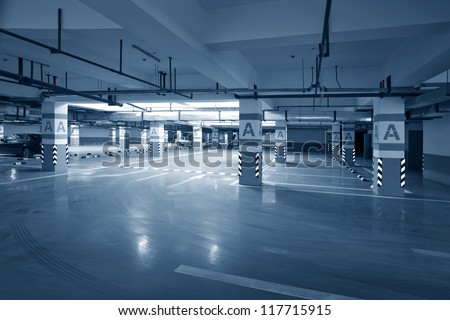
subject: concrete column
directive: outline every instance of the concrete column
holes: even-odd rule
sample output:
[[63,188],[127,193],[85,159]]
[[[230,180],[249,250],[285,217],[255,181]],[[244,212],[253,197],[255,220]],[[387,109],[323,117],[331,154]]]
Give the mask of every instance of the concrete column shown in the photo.
[[340,123],[336,122],[334,122],[332,126],[332,149],[333,157],[338,158],[340,158],[340,152],[341,132],[341,127]]
[[115,127],[114,127],[110,129],[110,139],[113,145],[115,145],[117,142],[117,130],[119,130]]
[[283,164],[283,166],[286,162],[287,152],[287,130],[286,121],[276,121],[275,134],[275,144],[276,152],[275,151],[276,156],[275,159],[277,164]]
[[202,150],[203,146],[202,139],[202,128],[200,127],[193,127],[193,144],[194,148],[198,150]]
[[365,134],[364,135],[364,159],[370,159],[372,156],[372,151],[371,153],[372,147],[372,136],[373,132],[374,131],[370,130]]
[[211,141],[213,146],[216,147],[218,146],[219,140],[219,132],[218,130],[213,128],[212,130],[211,137]]
[[238,162],[239,170],[239,183],[242,185],[249,185],[258,186],[262,184],[262,112],[262,101],[258,100],[240,100],[239,115],[239,158]]
[[346,165],[353,165],[355,161],[355,135],[354,124],[345,123],[342,127],[342,159]]
[[68,144],[68,126],[67,122],[68,104],[61,102],[57,102],[47,99],[42,104],[42,141],[41,152],[42,170],[44,171],[63,172],[68,170],[69,157]]
[[148,140],[147,135],[148,132],[147,129],[143,129],[141,132],[141,144],[144,146],[146,146]]
[[165,136],[164,128],[164,124],[156,124],[158,123],[151,125],[150,130],[149,156],[150,157],[160,157],[162,154],[163,150],[164,134]]
[[80,144],[80,139],[79,126],[77,125],[70,125],[70,146],[79,146]]
[[130,132],[129,128],[123,127],[119,127],[119,146],[120,150],[123,155],[129,155],[130,153]]
[[387,97],[389,98],[374,99],[373,155],[374,171],[373,192],[379,195],[396,196],[402,196],[404,193],[405,179],[405,154],[404,150],[405,138],[404,102],[401,98]]
[[4,125],[2,124],[0,124],[0,139],[3,139],[4,137]]

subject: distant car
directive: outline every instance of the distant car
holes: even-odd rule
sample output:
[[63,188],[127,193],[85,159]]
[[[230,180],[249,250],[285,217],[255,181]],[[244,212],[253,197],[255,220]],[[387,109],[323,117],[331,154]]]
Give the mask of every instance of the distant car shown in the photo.
[[0,140],[0,155],[8,155],[21,157],[25,158],[29,158],[41,153],[41,143],[42,139],[40,134],[12,134]]
[[192,147],[193,143],[193,141],[185,139],[176,139],[175,142],[178,147]]

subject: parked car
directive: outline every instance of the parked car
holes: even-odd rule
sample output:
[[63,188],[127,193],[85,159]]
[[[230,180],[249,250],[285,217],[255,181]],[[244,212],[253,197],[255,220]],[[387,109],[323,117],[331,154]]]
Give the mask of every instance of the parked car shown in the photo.
[[26,158],[32,157],[36,154],[40,154],[41,150],[41,143],[42,139],[40,134],[12,134],[0,140],[0,155],[8,155],[21,157]]
[[183,139],[183,138],[181,139],[175,139],[175,142],[178,147],[192,147],[193,145],[193,141],[187,139]]

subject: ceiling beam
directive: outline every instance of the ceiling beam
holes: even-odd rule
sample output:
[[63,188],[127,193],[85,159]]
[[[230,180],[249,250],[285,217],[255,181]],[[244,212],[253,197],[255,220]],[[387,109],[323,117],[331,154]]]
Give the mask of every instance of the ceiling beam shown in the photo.
[[15,74],[4,70],[0,70],[0,76],[7,78],[16,80],[18,85],[22,85],[35,87],[39,87],[57,92],[61,95],[74,95],[78,96],[92,100],[110,104],[111,105],[119,105],[119,106],[123,105],[112,100],[106,99],[76,91],[65,88],[41,81],[24,76],[19,74]]

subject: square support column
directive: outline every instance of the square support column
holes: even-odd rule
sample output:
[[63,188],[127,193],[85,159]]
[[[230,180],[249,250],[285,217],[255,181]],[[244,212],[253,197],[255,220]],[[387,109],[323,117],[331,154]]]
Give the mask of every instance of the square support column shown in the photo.
[[150,128],[150,138],[149,149],[148,151],[149,157],[159,157],[162,155],[164,138],[165,134],[164,129],[164,124],[160,124],[156,123],[157,124],[152,124]]
[[79,146],[80,144],[80,139],[79,126],[77,125],[70,125],[70,146]]
[[146,146],[148,141],[148,131],[147,129],[143,129],[141,132],[141,144],[144,146]]
[[68,115],[68,104],[47,99],[42,104],[42,138],[41,153],[42,171],[63,172],[68,170],[69,157],[68,134],[67,113]]
[[119,142],[120,150],[122,153],[123,154],[129,154],[130,152],[130,132],[129,128],[123,127],[119,127]]
[[130,162],[130,128],[123,127],[119,127],[119,149],[122,155],[121,160],[122,158],[122,164],[124,167],[128,167]]
[[262,184],[262,133],[262,102],[259,100],[240,100],[239,113],[239,156],[238,165],[239,183],[242,185],[247,185],[258,186]]
[[373,139],[373,159],[374,171],[373,192],[379,195],[396,196],[403,196],[405,183],[405,154],[404,150],[405,138],[404,102],[401,98],[387,97],[389,98],[377,99],[374,100],[374,116]]
[[211,135],[212,139],[211,137],[212,146],[214,147],[218,147],[219,141],[219,132],[218,130],[213,128],[212,131]]
[[276,121],[275,134],[275,159],[277,164],[284,165],[286,164],[287,152],[287,130],[286,121]]
[[340,123],[336,122],[334,122],[332,126],[332,151],[333,157],[339,160],[339,159],[341,155],[340,147],[341,137],[341,127]]
[[111,143],[113,144],[111,145],[116,145],[117,143],[117,130],[119,130],[115,127],[114,127],[110,129],[110,135],[109,135]]
[[342,125],[342,159],[346,165],[354,165],[356,159],[355,146],[355,137],[354,124],[349,124],[347,123]]
[[196,150],[201,151],[203,148],[202,137],[203,139],[202,132],[202,128],[200,127],[193,127],[193,145]]
[[3,139],[4,137],[4,125],[2,124],[0,124],[0,139]]

